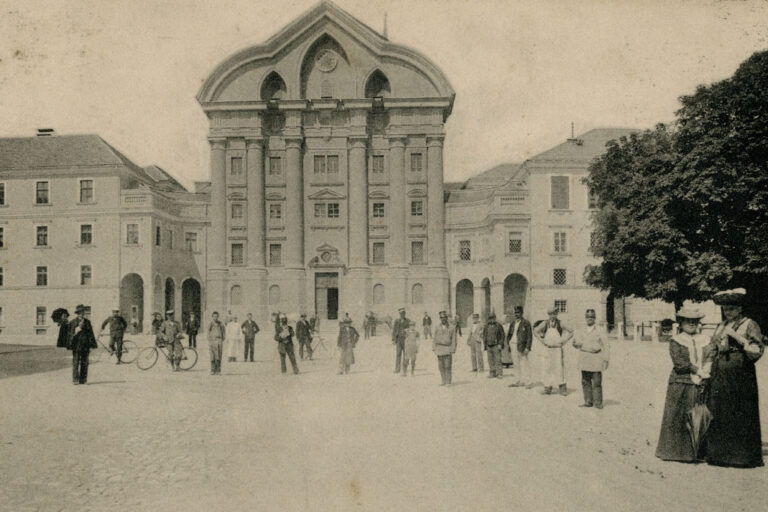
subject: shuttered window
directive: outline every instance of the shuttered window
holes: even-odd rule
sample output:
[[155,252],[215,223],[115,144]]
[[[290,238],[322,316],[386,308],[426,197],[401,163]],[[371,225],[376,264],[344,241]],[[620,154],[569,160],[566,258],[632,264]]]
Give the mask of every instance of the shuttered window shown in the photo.
[[569,209],[569,176],[551,176],[551,209]]

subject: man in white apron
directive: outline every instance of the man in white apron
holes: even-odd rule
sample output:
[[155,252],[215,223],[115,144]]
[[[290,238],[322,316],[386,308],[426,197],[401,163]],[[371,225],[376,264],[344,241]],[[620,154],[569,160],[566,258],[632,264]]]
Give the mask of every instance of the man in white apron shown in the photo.
[[552,394],[557,385],[560,395],[567,396],[567,390],[565,379],[565,371],[563,346],[570,341],[573,336],[573,330],[563,325],[557,317],[559,311],[553,307],[547,311],[549,319],[536,327],[534,332],[543,345],[543,354],[542,377],[544,388],[542,394]]

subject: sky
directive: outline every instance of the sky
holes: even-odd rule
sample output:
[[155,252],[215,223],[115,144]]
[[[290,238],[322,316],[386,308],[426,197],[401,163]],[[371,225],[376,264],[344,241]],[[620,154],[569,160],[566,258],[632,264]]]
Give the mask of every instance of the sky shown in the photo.
[[[697,85],[725,79],[753,52],[768,49],[768,1],[609,1],[393,0],[389,1],[337,0],[337,5],[380,32],[386,12],[389,39],[422,52],[443,70],[456,92],[455,108],[447,123],[444,156],[445,181],[460,181],[503,162],[520,162],[566,140],[574,125],[576,134],[604,126],[645,128],[674,119],[681,95],[693,93]],[[263,42],[316,4],[314,0],[263,1],[259,0],[70,0],[61,2],[0,0],[0,137],[33,136],[38,127],[52,127],[60,134],[97,133],[139,165],[158,164],[189,187],[196,180],[209,179],[208,121],[194,97],[213,68],[237,50]]]

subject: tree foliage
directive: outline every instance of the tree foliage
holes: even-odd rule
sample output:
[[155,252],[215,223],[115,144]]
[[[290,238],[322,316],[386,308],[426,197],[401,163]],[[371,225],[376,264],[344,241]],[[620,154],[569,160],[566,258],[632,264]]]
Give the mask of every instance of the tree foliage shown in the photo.
[[616,296],[634,296],[680,303],[684,300],[707,300],[716,290],[738,285],[747,288],[754,304],[762,303],[768,281],[768,123],[768,51],[754,54],[742,64],[731,78],[706,86],[699,86],[694,94],[680,98],[682,106],[672,126],[663,125],[608,143],[606,152],[590,166],[587,184],[598,196],[601,209],[596,215],[597,251],[603,258],[602,264],[585,270],[586,281],[603,289],[611,289]]

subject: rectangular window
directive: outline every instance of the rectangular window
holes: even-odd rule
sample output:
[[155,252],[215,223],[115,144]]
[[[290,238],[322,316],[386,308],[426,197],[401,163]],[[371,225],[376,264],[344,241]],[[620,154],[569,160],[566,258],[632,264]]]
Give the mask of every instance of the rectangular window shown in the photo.
[[94,185],[93,180],[80,180],[80,203],[92,203],[94,196]]
[[47,266],[37,266],[36,271],[36,285],[43,287],[48,285],[48,270]]
[[161,246],[161,226],[157,224],[155,232],[155,245],[157,246]]
[[384,174],[384,155],[374,155],[372,158],[372,172],[376,174]]
[[567,285],[567,274],[566,269],[553,269],[553,284],[557,286]]
[[80,245],[91,245],[93,241],[93,230],[92,225],[88,224],[82,224],[81,227],[80,241]]
[[280,175],[282,171],[281,168],[281,157],[269,157],[269,175]]
[[276,221],[280,221],[282,217],[281,206],[280,204],[269,204],[269,216],[270,220]]
[[554,253],[567,253],[567,238],[565,232],[554,232]]
[[411,241],[411,262],[414,264],[424,264],[424,241]]
[[338,155],[329,155],[327,158],[327,172],[330,174],[339,173],[339,159]]
[[45,181],[36,182],[36,204],[49,204],[49,182]]
[[565,300],[555,300],[554,302],[554,306],[560,314],[561,313],[567,313],[567,301]]
[[91,265],[81,265],[81,286],[86,286],[91,285],[92,277],[92,269]]
[[508,249],[508,253],[522,253],[522,232],[509,232]]
[[281,244],[269,244],[269,265],[277,266],[282,264],[281,251]]
[[327,206],[327,214],[328,218],[339,218],[340,214],[339,205],[339,203],[329,203]]
[[551,209],[569,209],[569,190],[570,178],[567,176],[551,176]]
[[240,243],[231,244],[231,265],[244,265],[244,244]]
[[139,228],[138,224],[130,223],[132,224],[127,224],[126,231],[126,244],[131,245],[139,245]]
[[384,218],[385,214],[385,207],[384,203],[373,203],[373,217],[376,218]]
[[42,326],[46,325],[47,311],[46,307],[38,306],[36,309],[36,326]]
[[48,245],[48,226],[36,226],[36,245],[39,247],[43,247]]
[[233,203],[231,206],[231,218],[234,220],[242,220],[244,217],[244,208],[242,203]]
[[4,246],[4,228],[2,227],[0,227],[0,248],[3,248]]
[[326,207],[325,203],[316,203],[314,206],[314,214],[315,218],[322,218],[326,216]]
[[459,259],[463,261],[471,261],[471,241],[467,240],[463,240],[459,242]]
[[197,232],[185,232],[185,250],[189,252],[197,252]]
[[421,153],[411,153],[411,172],[422,172],[422,164],[423,162]]
[[326,171],[326,161],[325,156],[319,155],[314,155],[314,174],[324,174]]
[[423,201],[419,200],[417,201],[412,201],[411,204],[411,216],[422,216],[423,214]]
[[381,264],[385,262],[385,246],[384,242],[374,242],[372,245],[372,263]]
[[598,197],[596,193],[591,189],[588,192],[588,208],[591,209],[598,209]]
[[0,183],[0,206],[4,206],[5,204],[5,183]]
[[232,176],[243,176],[243,157],[232,157],[230,161],[230,172]]
[[172,249],[174,248],[174,233],[172,229],[168,229],[167,232],[169,248]]

